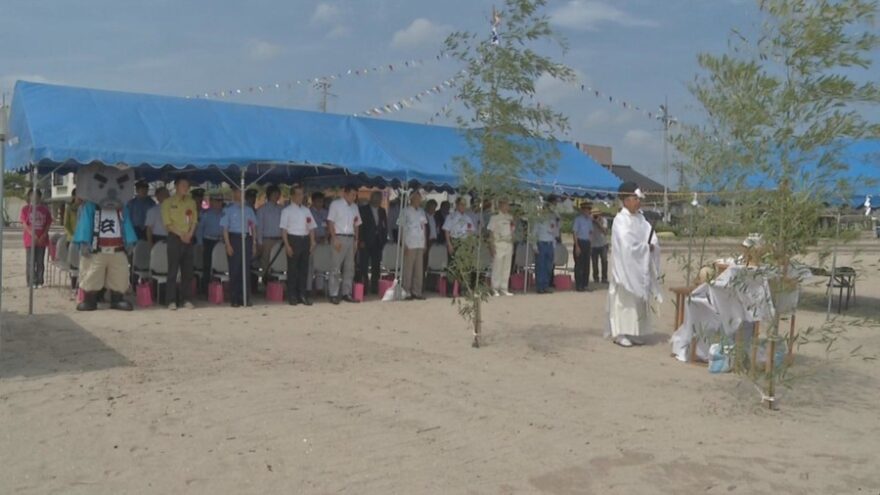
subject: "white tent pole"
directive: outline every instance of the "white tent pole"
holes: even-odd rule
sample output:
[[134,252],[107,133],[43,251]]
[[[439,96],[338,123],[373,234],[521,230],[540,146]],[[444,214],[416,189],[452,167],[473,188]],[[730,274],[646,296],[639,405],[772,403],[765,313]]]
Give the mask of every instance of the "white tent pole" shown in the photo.
[[525,259],[523,269],[523,294],[527,294],[529,287],[529,257],[531,249],[530,240],[532,224],[531,220],[527,220],[524,239],[525,247]]
[[[4,185],[5,174],[6,121],[5,101],[0,106],[0,214],[3,214],[3,218],[0,218],[0,286],[2,282],[3,271],[2,266],[3,238],[5,226],[5,183]],[[0,291],[0,348],[2,348],[2,291]]]
[[245,168],[242,167],[240,177],[240,200],[241,216],[240,220],[241,236],[242,279],[243,306],[247,307],[248,299],[247,282],[250,275],[248,268],[250,261],[246,255],[247,234],[245,216],[246,207],[245,190]]
[[839,210],[837,214],[836,231],[832,257],[832,264],[831,273],[829,277],[827,294],[828,293],[826,317],[827,322],[830,318],[832,305],[834,276],[836,270],[838,241],[840,233],[840,214]]
[[37,201],[37,169],[36,165],[32,165],[31,178],[31,191],[30,214],[31,242],[30,252],[31,254],[31,261],[28,265],[29,280],[28,303],[28,316],[33,315],[34,292],[35,278],[35,252],[36,236],[35,225]]
[[[395,262],[395,277],[396,281],[395,286],[394,300],[400,300],[402,293],[402,283],[403,279],[402,275],[404,263],[403,256],[403,248],[404,226],[402,222],[404,218],[405,208],[408,207],[409,199],[408,180],[399,197],[400,201],[398,211],[398,216],[396,220],[398,234],[396,240],[397,250],[397,254]],[[393,230],[393,226],[389,226]]]

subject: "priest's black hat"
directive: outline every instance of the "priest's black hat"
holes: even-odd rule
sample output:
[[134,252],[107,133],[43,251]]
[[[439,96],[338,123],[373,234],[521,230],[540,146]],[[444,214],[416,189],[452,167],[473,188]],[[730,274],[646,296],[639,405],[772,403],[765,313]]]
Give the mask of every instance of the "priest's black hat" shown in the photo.
[[634,182],[630,181],[626,181],[619,186],[618,192],[618,196],[621,200],[629,196],[636,196],[640,198],[644,197],[644,196],[638,185]]

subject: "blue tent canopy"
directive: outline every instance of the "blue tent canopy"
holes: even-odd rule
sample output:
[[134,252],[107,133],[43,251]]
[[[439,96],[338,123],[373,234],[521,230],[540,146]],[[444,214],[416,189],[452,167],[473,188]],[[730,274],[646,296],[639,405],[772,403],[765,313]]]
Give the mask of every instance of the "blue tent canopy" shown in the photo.
[[[409,181],[440,188],[457,186],[458,180],[453,158],[471,153],[461,132],[453,128],[215,101],[87,89],[19,81],[16,85],[10,119],[10,143],[7,156],[8,169],[23,170],[36,166],[40,172],[69,172],[87,163],[123,164],[137,168],[142,176],[151,179],[169,179],[182,173],[196,180],[221,180],[224,172],[235,178],[244,170],[249,179],[260,177],[281,183],[313,179],[343,180],[347,177],[371,185],[395,185]],[[542,177],[526,177],[529,184],[541,189],[579,194],[617,189],[620,180],[569,143],[555,142],[561,154],[554,171]]]

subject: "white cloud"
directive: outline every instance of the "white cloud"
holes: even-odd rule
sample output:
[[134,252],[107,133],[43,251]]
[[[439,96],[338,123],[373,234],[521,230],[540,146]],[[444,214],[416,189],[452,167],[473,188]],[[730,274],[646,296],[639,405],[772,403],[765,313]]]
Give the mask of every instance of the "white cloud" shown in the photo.
[[587,116],[584,122],[584,126],[588,129],[596,129],[607,128],[612,118],[608,111],[601,109],[592,112]]
[[570,0],[569,2],[550,13],[550,22],[562,27],[580,30],[596,30],[600,24],[610,23],[628,27],[650,27],[659,25],[656,21],[636,17],[603,2],[591,0]]
[[350,15],[350,10],[343,8],[336,4],[325,2],[317,4],[310,21],[311,25],[326,29],[325,33],[325,37],[329,39],[337,39],[347,37],[352,31],[345,21]]
[[625,109],[618,112],[616,116],[614,117],[613,121],[615,125],[621,125],[630,123],[634,120],[635,114],[632,110]]
[[439,44],[450,30],[449,26],[435,24],[424,18],[416,18],[410,25],[403,29],[395,32],[392,39],[391,46],[395,48],[408,48],[430,44]]
[[661,136],[651,132],[639,129],[632,129],[627,131],[623,139],[623,143],[631,147],[659,156],[663,153],[663,142]]
[[579,87],[582,81],[588,81],[580,71],[575,70],[575,80],[571,82],[567,82],[553,77],[546,73],[542,74],[535,82],[535,91],[537,99],[544,104],[555,104],[568,97],[581,94]]
[[248,41],[248,54],[252,60],[265,61],[271,60],[280,55],[283,50],[281,46],[272,43],[264,40],[255,40],[257,39]]
[[351,32],[350,28],[344,25],[337,25],[327,33],[326,37],[330,39],[337,39],[347,37]]
[[341,9],[336,5],[324,2],[317,4],[310,21],[314,24],[330,24],[338,22],[343,15],[342,9]]

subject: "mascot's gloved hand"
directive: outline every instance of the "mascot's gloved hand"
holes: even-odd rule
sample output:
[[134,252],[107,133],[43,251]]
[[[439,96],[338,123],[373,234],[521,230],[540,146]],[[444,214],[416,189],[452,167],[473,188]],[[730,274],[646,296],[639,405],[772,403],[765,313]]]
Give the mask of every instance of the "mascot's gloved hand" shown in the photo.
[[90,258],[92,255],[91,247],[90,246],[86,244],[82,244],[81,246],[80,244],[80,256],[83,258]]

